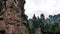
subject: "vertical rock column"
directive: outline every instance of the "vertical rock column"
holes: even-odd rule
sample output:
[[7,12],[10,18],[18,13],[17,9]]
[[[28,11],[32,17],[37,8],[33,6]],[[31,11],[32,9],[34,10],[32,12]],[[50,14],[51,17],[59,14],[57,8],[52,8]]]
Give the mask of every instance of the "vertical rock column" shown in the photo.
[[25,25],[25,18],[24,20],[25,16],[24,9],[25,0],[6,0],[5,12],[4,12],[2,16],[3,16],[5,20],[6,30],[6,34],[28,34],[28,31],[26,26]]

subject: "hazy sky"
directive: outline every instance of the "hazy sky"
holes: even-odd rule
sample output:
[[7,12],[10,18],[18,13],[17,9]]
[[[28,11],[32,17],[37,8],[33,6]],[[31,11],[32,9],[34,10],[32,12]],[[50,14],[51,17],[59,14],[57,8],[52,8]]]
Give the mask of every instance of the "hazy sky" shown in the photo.
[[41,12],[42,13],[47,17],[50,15],[59,14],[60,12],[60,0],[26,0],[25,9],[25,13],[29,16],[27,17],[32,18],[33,14],[37,15],[35,16],[40,16]]

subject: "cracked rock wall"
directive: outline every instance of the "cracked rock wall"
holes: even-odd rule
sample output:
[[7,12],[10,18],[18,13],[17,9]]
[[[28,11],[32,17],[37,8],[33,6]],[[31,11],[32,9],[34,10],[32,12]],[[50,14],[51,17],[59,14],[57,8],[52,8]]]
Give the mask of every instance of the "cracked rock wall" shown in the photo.
[[1,31],[4,30],[6,34],[28,34],[28,32],[27,28],[24,23],[26,23],[24,21],[26,20],[24,19],[26,15],[25,16],[24,9],[25,0],[0,0],[1,1],[0,4],[0,8],[3,8],[1,9],[3,10],[0,9],[1,13],[0,11],[0,25],[1,23],[0,27],[2,27],[0,29]]

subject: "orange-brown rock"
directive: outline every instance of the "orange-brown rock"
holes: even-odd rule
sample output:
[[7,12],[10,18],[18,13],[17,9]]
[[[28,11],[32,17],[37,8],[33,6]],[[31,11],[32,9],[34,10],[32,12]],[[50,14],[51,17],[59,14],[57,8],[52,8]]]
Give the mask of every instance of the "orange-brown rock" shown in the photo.
[[[28,31],[26,26],[24,26],[26,25],[22,23],[26,23],[23,21],[25,21],[24,16],[25,16],[24,12],[24,8],[25,0],[0,0],[2,1],[1,4],[4,5],[0,7],[1,8],[2,7],[4,9],[0,10],[3,12],[0,12],[0,29],[4,34],[6,33],[7,34],[28,34]],[[4,3],[5,4],[2,3],[3,1]],[[0,33],[2,34],[1,31]],[[5,32],[3,32],[3,31],[4,31]]]
[[35,34],[41,34],[41,28],[36,28],[35,30]]

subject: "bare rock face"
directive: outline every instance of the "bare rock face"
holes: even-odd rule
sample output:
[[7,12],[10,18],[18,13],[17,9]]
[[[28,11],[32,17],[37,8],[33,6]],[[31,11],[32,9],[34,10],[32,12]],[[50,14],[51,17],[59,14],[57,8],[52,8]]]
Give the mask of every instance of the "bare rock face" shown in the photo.
[[24,23],[26,23],[23,21],[25,21],[24,17],[25,18],[24,8],[25,0],[0,0],[1,1],[0,4],[0,12],[1,10],[0,15],[0,25],[1,23],[0,27],[2,27],[0,29],[1,31],[4,30],[6,34],[28,34],[28,32],[27,28]]
[[38,28],[35,29],[35,34],[41,34],[41,28],[40,27]]

